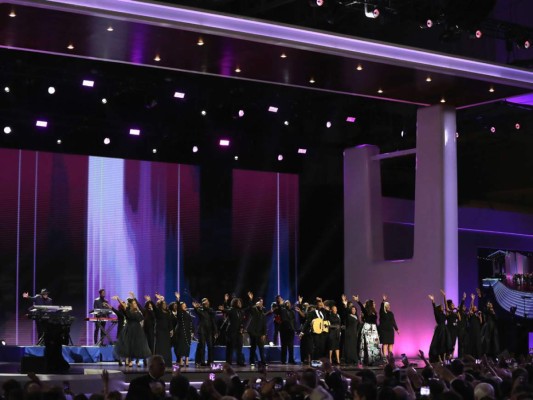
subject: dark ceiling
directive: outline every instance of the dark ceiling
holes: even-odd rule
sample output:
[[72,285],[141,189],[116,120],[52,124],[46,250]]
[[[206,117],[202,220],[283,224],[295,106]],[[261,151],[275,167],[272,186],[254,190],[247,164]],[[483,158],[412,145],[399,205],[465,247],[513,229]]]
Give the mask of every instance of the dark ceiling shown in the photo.
[[[17,18],[8,18],[13,5],[1,4],[0,9],[1,28],[0,83],[10,91],[0,93],[0,123],[13,131],[0,137],[0,146],[164,161],[233,166],[256,169],[300,172],[303,184],[342,185],[342,150],[363,143],[377,144],[385,152],[415,147],[416,111],[419,106],[438,103],[442,96],[454,105],[488,104],[458,109],[458,151],[460,203],[533,211],[533,179],[528,172],[533,169],[533,118],[531,107],[507,102],[504,98],[532,90],[498,82],[494,93],[488,91],[491,80],[460,78],[432,71],[432,83],[426,83],[427,70],[388,66],[364,59],[364,71],[355,71],[359,60],[283,47],[229,39],[204,33],[202,37],[210,46],[197,47],[198,34],[190,30],[172,30],[159,26],[151,26],[87,15],[78,15],[17,5]],[[499,1],[484,20],[487,24],[507,18],[505,23],[482,40],[470,40],[465,31],[453,41],[442,41],[443,23],[431,30],[420,30],[409,12],[417,1],[387,2],[404,8],[397,14],[383,8],[382,19],[373,20],[366,18],[360,4],[350,7],[338,3],[323,10],[309,7],[307,1],[193,1],[191,5],[333,31],[491,60],[527,63],[530,52],[508,45],[504,30],[514,26],[527,27],[518,17],[494,13],[503,9]],[[409,198],[414,196],[414,159],[383,161],[384,194]],[[134,57],[135,40],[143,41],[142,61],[123,64]],[[75,58],[64,56],[67,42],[76,42]],[[231,146],[223,149],[217,144],[220,138],[231,139]],[[37,118],[49,121],[47,129],[35,128]],[[81,87],[81,79],[95,80],[94,88]],[[132,127],[142,130],[139,137],[127,133]],[[383,95],[376,94],[376,86],[390,89]],[[184,100],[172,97],[177,90],[186,94]],[[109,21],[113,23],[113,36],[107,40]],[[338,21],[327,18],[334,8]],[[278,107],[278,113],[268,112],[269,105]],[[529,2],[512,2],[518,9]],[[298,148],[307,148],[307,155],[298,154]],[[154,62],[153,55],[161,53],[161,61]],[[55,86],[55,94],[48,94],[48,86]],[[109,145],[102,144],[105,137],[112,139]],[[34,48],[48,55],[26,51]],[[235,73],[235,66],[240,66],[243,72]],[[348,122],[346,117],[356,117],[355,122]],[[100,61],[109,58],[122,63]],[[197,153],[192,152],[193,145],[200,147]],[[278,57],[286,51],[287,59]]]

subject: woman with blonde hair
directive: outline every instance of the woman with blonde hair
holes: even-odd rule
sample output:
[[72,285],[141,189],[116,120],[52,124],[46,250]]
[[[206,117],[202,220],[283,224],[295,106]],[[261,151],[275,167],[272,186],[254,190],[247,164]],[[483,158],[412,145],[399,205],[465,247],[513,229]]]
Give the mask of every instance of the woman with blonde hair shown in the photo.
[[390,304],[387,300],[387,296],[384,294],[382,297],[382,302],[380,308],[380,315],[379,334],[380,340],[382,347],[383,356],[387,357],[388,355],[393,353],[394,341],[395,333],[399,334],[399,330],[395,320],[394,314],[391,310]]

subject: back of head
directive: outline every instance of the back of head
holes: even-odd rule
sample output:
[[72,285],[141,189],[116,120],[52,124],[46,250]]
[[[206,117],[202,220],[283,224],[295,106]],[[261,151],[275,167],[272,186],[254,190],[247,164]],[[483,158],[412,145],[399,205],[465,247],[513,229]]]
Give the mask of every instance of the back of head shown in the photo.
[[311,388],[315,388],[316,387],[318,383],[318,379],[315,370],[311,369],[306,369],[302,374],[301,379],[302,383],[307,386]]
[[361,383],[355,388],[355,392],[358,394],[359,398],[363,398],[366,400],[377,400],[377,387],[375,384],[362,382],[364,383]]
[[475,400],[480,400],[484,398],[494,398],[494,394],[495,395],[493,386],[488,383],[484,382],[480,382],[482,383],[477,384],[474,390],[474,396]]
[[474,400],[474,389],[471,383],[461,379],[456,379],[452,381],[451,386],[453,390],[457,393],[462,396],[463,400]]
[[456,377],[464,373],[464,366],[463,362],[459,359],[455,359],[451,362],[450,369],[451,371]]
[[377,400],[397,400],[397,397],[395,392],[393,388],[388,386],[383,386],[379,391],[377,395]]
[[371,370],[366,368],[356,373],[358,374],[357,375],[361,377],[363,383],[370,383],[374,385],[377,385],[377,379],[376,374]]
[[183,375],[179,374],[180,375],[173,376],[170,381],[169,392],[171,395],[182,399],[186,397],[188,393],[190,383],[187,377]]

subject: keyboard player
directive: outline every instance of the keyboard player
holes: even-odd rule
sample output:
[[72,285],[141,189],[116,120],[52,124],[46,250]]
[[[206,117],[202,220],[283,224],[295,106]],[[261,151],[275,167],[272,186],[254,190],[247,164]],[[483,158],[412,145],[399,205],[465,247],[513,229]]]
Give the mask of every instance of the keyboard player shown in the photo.
[[[40,293],[30,297],[28,292],[24,292],[22,295],[24,299],[33,300],[33,304],[36,306],[49,306],[53,304],[52,298],[49,297],[49,291],[44,287],[40,292]],[[44,333],[42,324],[40,320],[35,320],[36,327],[38,336],[37,335],[38,344],[42,343],[42,338]]]
[[[105,289],[99,289],[99,297],[96,298],[93,303],[93,314],[95,318],[103,317],[108,317],[112,312],[111,307],[108,302],[105,298]],[[103,344],[104,339],[107,335],[105,331],[106,321],[96,321],[95,325],[94,338],[94,344],[99,344],[97,343]],[[97,339],[100,333],[100,340]]]

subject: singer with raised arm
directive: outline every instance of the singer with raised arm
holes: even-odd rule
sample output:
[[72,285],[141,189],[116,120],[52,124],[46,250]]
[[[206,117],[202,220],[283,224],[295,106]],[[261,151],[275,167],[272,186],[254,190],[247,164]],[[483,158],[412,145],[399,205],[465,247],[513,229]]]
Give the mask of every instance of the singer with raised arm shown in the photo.
[[[106,322],[98,319],[108,317],[112,312],[112,308],[109,304],[108,300],[104,298],[106,296],[105,289],[99,289],[99,297],[96,298],[93,303],[93,309],[91,313],[98,320],[95,322],[94,341],[95,345],[103,344],[104,338],[108,337],[108,341],[110,341],[108,336],[105,331]],[[100,340],[98,340],[99,334],[100,332]]]
[[[53,304],[52,298],[49,297],[49,291],[44,287],[40,292],[40,293],[30,297],[28,292],[24,292],[22,295],[24,299],[33,300],[33,306],[48,306]],[[42,344],[42,339],[44,331],[43,330],[43,326],[40,320],[36,319],[35,324],[37,331],[37,344]]]

